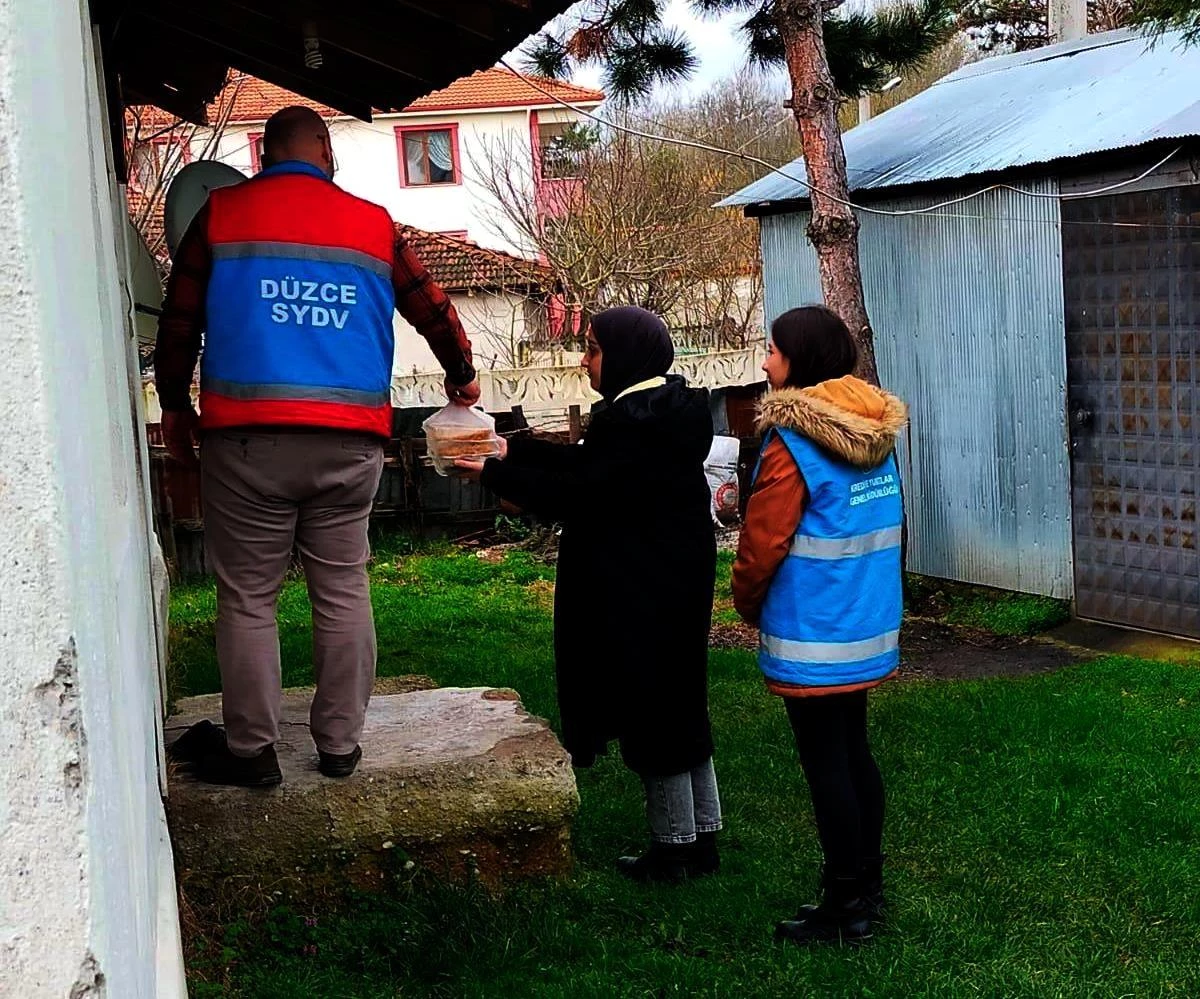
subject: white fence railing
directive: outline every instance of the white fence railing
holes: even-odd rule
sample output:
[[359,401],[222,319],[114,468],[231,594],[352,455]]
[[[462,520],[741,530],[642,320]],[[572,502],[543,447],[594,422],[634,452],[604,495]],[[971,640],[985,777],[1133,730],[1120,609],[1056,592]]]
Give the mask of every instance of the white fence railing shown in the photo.
[[[590,389],[585,372],[578,366],[480,370],[481,404],[494,413],[520,404],[527,414],[565,409],[575,405],[588,407],[600,398]],[[750,384],[765,379],[760,369],[764,354],[761,347],[678,356],[673,369],[696,387],[716,388]],[[442,406],[446,401],[441,373],[397,376],[392,383],[392,402],[396,408],[421,408]]]

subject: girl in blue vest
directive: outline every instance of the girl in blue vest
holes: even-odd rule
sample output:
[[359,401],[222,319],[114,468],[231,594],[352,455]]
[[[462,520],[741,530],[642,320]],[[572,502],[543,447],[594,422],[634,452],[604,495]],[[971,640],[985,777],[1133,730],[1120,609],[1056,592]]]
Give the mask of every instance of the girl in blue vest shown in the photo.
[[865,940],[883,914],[881,839],[884,813],[884,787],[867,739],[867,692],[897,670],[902,609],[901,558],[902,503],[894,447],[907,418],[902,401],[852,376],[858,352],[843,320],[825,307],[805,307],[785,313],[772,326],[769,355],[764,367],[771,389],[760,405],[759,428],[764,441],[733,573],[734,602],[742,618],[760,629],[759,663],[771,692],[782,696],[810,790],[824,861],[823,899],[777,925],[777,936],[799,943]]

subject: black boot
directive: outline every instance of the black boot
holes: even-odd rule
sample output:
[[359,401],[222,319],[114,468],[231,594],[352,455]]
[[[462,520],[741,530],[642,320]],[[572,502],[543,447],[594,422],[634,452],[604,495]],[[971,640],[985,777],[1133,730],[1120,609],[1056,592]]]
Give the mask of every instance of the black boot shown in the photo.
[[617,859],[617,868],[622,874],[638,882],[675,883],[717,873],[720,865],[715,840],[715,833],[700,833],[694,843],[680,844],[652,843],[648,851],[640,856],[625,856]]
[[[883,890],[882,875],[882,868],[887,855],[885,854],[863,860],[861,871],[863,900],[871,920],[874,924],[882,924],[886,919],[886,903]],[[793,921],[801,921],[812,915],[817,909],[817,905],[806,905],[801,907]]]
[[882,870],[886,855],[882,854],[875,857],[864,859],[862,866],[862,882],[863,900],[870,914],[872,921],[876,923],[883,923],[886,917],[886,906],[883,888]]
[[695,877],[716,874],[720,869],[720,859],[716,840],[717,832],[698,832],[692,865],[693,869],[690,876]]
[[776,939],[787,940],[799,944],[826,943],[857,944],[869,939],[872,934],[871,918],[863,895],[863,879],[856,877],[832,877],[826,876],[822,902],[808,912],[803,911],[794,919],[781,921],[775,928]]
[[617,859],[617,870],[632,880],[644,883],[680,883],[690,876],[690,861],[695,849],[695,844],[668,844],[655,841],[645,853],[639,856],[623,856]]

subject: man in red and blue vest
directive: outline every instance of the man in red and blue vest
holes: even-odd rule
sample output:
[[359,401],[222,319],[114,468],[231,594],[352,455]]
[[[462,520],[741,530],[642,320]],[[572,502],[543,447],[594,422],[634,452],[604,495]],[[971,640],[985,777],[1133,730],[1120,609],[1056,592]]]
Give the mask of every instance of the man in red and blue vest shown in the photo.
[[[217,655],[222,679],[224,732],[211,725],[191,731],[176,751],[205,781],[267,787],[283,780],[275,750],[281,713],[281,681],[276,602],[294,545],[302,560],[312,604],[316,690],[309,719],[322,773],[335,778],[352,774],[363,753],[359,743],[375,672],[376,642],[366,570],[368,521],[382,470],[384,443],[391,435],[390,389],[394,347],[392,318],[395,309],[426,338],[445,371],[450,400],[470,406],[480,398],[471,349],[453,306],[403,240],[385,209],[350,195],[332,183],[334,160],[327,125],[314,110],[294,106],[272,116],[264,132],[264,170],[245,184],[213,191],[181,242],[171,274],[158,333],[155,366],[164,440],[173,458],[195,464],[194,437],[202,438],[200,465],[207,561],[217,580]],[[189,387],[203,336],[199,416],[192,408]]]

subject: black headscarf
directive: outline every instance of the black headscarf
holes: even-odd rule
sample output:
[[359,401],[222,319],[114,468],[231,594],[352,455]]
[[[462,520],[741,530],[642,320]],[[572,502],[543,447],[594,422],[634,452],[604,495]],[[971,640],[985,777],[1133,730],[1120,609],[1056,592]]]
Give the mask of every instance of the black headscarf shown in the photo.
[[591,327],[602,353],[600,394],[610,403],[624,390],[643,381],[667,374],[674,360],[674,350],[667,327],[661,318],[646,310],[630,306],[605,310],[592,318]]

